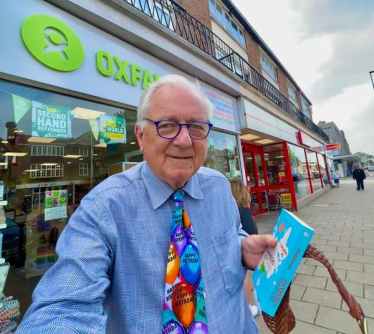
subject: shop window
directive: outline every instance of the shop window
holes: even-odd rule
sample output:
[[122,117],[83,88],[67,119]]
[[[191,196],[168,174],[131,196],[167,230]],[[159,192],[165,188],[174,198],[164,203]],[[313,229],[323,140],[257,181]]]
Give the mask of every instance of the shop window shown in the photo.
[[79,176],[88,176],[88,163],[80,163],[79,166]]
[[286,163],[283,151],[276,152],[270,153],[265,153],[266,170],[268,182],[269,185],[281,185],[288,184],[288,178],[286,170]]
[[260,154],[255,154],[255,161],[257,168],[259,186],[265,186],[265,183],[264,170],[262,161],[261,156]]
[[249,186],[251,188],[256,186],[256,180],[255,176],[254,163],[253,158],[251,153],[247,154],[245,154],[245,165],[247,176],[247,183]]
[[295,145],[288,144],[288,148],[292,173],[294,188],[297,200],[299,200],[308,195],[311,194],[311,190],[309,181],[310,177],[308,173],[305,152],[304,148],[299,147]]
[[237,139],[235,135],[227,134],[212,130],[209,135],[208,140],[208,151],[207,158],[203,166],[217,170],[230,179],[233,178],[240,178],[241,174],[239,161],[238,154],[238,150]]
[[[61,233],[71,214],[79,205],[81,200],[91,189],[108,176],[108,167],[117,164],[121,166],[125,155],[140,151],[134,132],[136,120],[136,111],[102,104],[0,80],[0,140],[1,144],[0,161],[6,160],[5,152],[11,155],[8,164],[0,167],[1,179],[4,183],[4,200],[8,202],[4,208],[9,212],[14,212],[14,221],[26,224],[27,233],[25,259],[31,261],[35,261],[35,265],[31,271],[24,271],[27,277],[43,275],[55,261],[49,262],[49,257],[56,259],[53,245],[43,241],[43,247],[53,247],[46,254],[41,247],[39,241],[47,231],[42,229],[57,227]],[[62,209],[60,214],[52,215],[50,209],[58,206],[66,206],[66,210]],[[54,117],[54,122],[50,121],[50,117],[40,118],[51,110],[60,117]],[[12,141],[5,143],[12,133],[16,133]],[[114,127],[116,136],[110,136],[110,132]],[[143,158],[141,154],[134,164]],[[100,128],[105,130],[96,132]],[[39,114],[37,110],[44,111]],[[92,159],[86,159],[91,156],[92,151]]]
[[317,154],[315,152],[308,150],[307,153],[310,175],[312,182],[313,192],[314,192],[322,188],[322,176],[320,172],[319,165],[317,158]]

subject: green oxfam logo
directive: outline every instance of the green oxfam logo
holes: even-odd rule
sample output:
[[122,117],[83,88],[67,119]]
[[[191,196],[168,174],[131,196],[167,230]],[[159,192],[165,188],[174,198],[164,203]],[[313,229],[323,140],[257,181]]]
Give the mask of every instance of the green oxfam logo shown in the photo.
[[27,18],[23,23],[21,33],[24,44],[32,55],[39,61],[45,65],[55,70],[66,72],[74,71],[82,65],[84,58],[84,49],[78,37],[71,28],[61,21],[53,17],[46,15],[34,15]]

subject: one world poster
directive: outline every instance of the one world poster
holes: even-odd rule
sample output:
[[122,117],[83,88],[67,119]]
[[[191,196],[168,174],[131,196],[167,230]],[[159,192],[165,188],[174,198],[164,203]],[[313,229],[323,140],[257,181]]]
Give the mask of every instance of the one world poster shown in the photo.
[[69,108],[44,104],[33,100],[32,105],[32,136],[35,137],[58,138],[71,138],[71,109]]
[[100,143],[105,144],[122,143],[126,143],[126,122],[124,118],[114,116],[104,115],[100,115],[100,132],[99,136],[100,140]]
[[46,191],[45,196],[45,211],[44,220],[47,221],[55,219],[66,218],[67,216],[67,190],[56,190],[52,191]]

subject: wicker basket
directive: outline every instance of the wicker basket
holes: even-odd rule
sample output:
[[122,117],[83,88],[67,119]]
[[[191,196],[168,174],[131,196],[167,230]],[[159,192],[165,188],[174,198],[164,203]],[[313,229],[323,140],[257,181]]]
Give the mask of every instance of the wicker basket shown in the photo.
[[[366,319],[361,307],[357,302],[353,296],[349,293],[325,256],[313,246],[309,245],[304,255],[305,258],[315,259],[324,265],[328,270],[332,279],[343,299],[348,306],[350,315],[357,320],[359,326],[363,334],[368,334]],[[274,317],[272,317],[265,313],[262,313],[264,321],[272,333],[277,334],[289,334],[294,328],[296,323],[294,315],[289,305],[290,285],[286,292],[278,309]]]

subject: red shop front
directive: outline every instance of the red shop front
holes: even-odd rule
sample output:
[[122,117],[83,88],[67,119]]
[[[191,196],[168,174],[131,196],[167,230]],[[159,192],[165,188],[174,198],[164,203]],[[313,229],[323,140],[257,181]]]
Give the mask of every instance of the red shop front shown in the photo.
[[283,207],[289,210],[298,210],[297,203],[316,192],[324,188],[326,183],[330,181],[326,168],[326,160],[324,156],[308,149],[285,142],[261,146],[254,145],[242,142],[244,164],[245,168],[245,175],[247,183],[250,188],[251,198],[251,207],[253,215],[257,215],[266,212],[279,210]]

